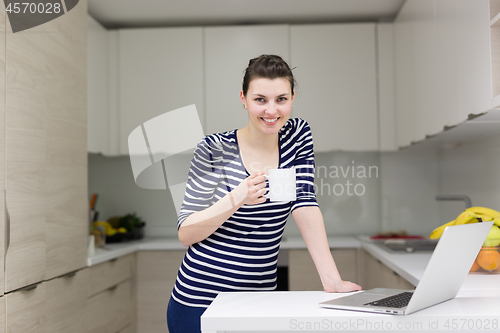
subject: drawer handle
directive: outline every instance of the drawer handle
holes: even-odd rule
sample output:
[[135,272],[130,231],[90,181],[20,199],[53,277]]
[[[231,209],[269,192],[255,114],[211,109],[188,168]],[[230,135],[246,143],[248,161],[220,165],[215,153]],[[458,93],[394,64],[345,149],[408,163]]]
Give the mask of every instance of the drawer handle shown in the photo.
[[109,259],[109,263],[112,263],[117,261],[118,259],[119,258],[115,258],[110,260]]
[[39,283],[35,283],[37,284],[30,285],[19,289],[19,291],[27,292],[36,289]]
[[114,285],[116,286],[113,286],[109,288],[108,287],[108,291],[112,292],[116,290],[118,286],[119,285]]
[[393,273],[395,276],[399,276],[399,274],[397,272],[393,271]]
[[74,271],[72,272],[71,272],[61,276],[61,277],[66,278],[70,278],[75,276],[77,272],[78,271]]

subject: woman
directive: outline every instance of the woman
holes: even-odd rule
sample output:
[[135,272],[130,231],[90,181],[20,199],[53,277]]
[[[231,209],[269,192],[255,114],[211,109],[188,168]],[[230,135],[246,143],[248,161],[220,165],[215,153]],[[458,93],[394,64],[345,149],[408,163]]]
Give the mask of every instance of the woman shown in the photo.
[[[179,270],[175,286],[167,309],[167,321],[170,333],[200,332],[200,316],[220,291],[244,291],[275,290],[278,251],[287,218],[291,212],[316,266],[324,288],[325,292],[348,292],[362,289],[358,285],[341,279],[328,246],[322,215],[317,204],[313,186],[314,176],[314,159],[312,135],[308,123],[301,118],[288,119],[295,95],[293,74],[286,62],[277,55],[263,55],[250,61],[245,73],[240,98],[244,108],[248,111],[249,121],[246,127],[236,130],[208,135],[198,144],[191,163],[185,195],[178,221],[178,235],[182,244],[189,247]],[[265,196],[268,187],[264,175],[268,169],[287,168],[296,167],[297,187],[297,200],[292,202],[270,202]]]

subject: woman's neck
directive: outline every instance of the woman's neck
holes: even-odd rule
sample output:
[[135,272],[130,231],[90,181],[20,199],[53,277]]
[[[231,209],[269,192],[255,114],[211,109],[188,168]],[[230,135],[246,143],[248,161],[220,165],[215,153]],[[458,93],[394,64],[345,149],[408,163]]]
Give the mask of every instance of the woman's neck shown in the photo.
[[261,132],[259,132],[248,125],[240,130],[240,137],[244,140],[246,144],[253,148],[260,150],[264,150],[268,152],[272,152],[276,150],[278,146],[278,133],[274,134],[264,134]]

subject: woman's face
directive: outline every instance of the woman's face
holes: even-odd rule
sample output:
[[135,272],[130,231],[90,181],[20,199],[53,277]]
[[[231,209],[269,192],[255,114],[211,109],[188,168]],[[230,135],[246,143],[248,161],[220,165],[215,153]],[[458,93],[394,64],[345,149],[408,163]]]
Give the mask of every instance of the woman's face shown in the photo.
[[250,81],[246,97],[243,95],[243,91],[240,92],[240,97],[244,107],[248,110],[249,116],[249,125],[266,134],[276,134],[286,122],[290,114],[294,95],[291,90],[291,86],[289,81],[283,78],[270,79],[264,78],[257,78]]

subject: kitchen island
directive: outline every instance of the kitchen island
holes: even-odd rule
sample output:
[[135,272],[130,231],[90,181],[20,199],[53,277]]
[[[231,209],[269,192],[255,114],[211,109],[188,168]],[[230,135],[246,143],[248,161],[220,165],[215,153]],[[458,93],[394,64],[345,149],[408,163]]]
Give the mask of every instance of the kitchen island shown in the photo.
[[[359,331],[363,332],[382,331],[468,331],[484,330],[496,332],[500,331],[500,274],[475,274],[468,274],[468,276],[456,298],[406,316],[399,316],[327,309],[317,306],[320,302],[344,296],[347,294],[331,294],[320,291],[270,292],[230,292],[220,293],[202,317],[202,329],[203,333],[226,332],[284,332]],[[365,237],[359,237],[363,249],[414,285],[417,285],[431,256],[430,252],[412,253],[391,253],[382,249]]]

